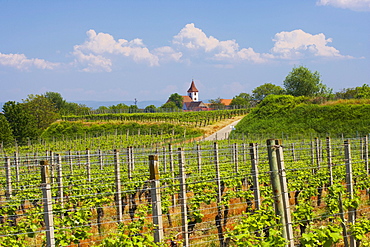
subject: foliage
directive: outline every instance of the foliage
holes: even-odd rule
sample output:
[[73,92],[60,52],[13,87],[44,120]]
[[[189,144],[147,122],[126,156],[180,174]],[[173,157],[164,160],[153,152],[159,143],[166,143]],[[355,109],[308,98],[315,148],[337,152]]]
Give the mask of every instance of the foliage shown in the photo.
[[167,102],[160,107],[163,109],[168,109],[172,110],[179,109],[175,102],[169,101],[171,102]]
[[281,95],[285,93],[284,89],[282,87],[275,85],[271,83],[266,83],[260,86],[259,86],[252,90],[252,98],[255,100],[263,100],[266,96],[271,95]]
[[5,146],[11,143],[13,139],[13,136],[11,127],[9,123],[3,114],[0,113],[0,146],[2,142]]
[[60,112],[61,115],[81,115],[88,114],[92,109],[83,104],[79,104],[72,102],[66,102],[63,109]]
[[234,97],[231,102],[230,105],[235,106],[243,106],[247,107],[250,106],[250,102],[252,99],[252,98],[249,94],[245,93],[240,93],[240,94]]
[[360,87],[351,88],[343,89],[339,92],[336,93],[335,96],[338,99],[370,99],[370,86],[367,84],[365,84]]
[[[118,232],[109,236],[109,237],[105,238],[99,246],[102,247],[118,247],[122,246],[137,247],[152,246],[150,247],[163,246],[161,243],[155,243],[154,238],[152,233],[153,231],[153,225],[145,221],[146,217],[145,212],[146,214],[147,209],[144,209],[142,205],[141,206],[136,214],[137,219],[127,224],[119,224],[118,228]],[[144,228],[148,228],[145,233],[143,233]]]
[[227,107],[221,102],[221,98],[219,96],[218,98],[209,100],[210,106],[210,108],[217,109],[224,109]]
[[60,93],[54,92],[46,92],[44,95],[44,97],[48,99],[51,103],[52,102],[59,112],[65,107],[66,103],[66,102],[63,98]]
[[310,96],[308,97],[317,96],[323,96],[331,94],[331,89],[327,88],[327,86],[321,83],[320,74],[316,71],[312,73],[309,69],[303,66],[299,66],[298,68],[293,68],[293,69],[284,80],[284,86],[287,94],[295,96]]
[[304,136],[312,136],[310,135],[325,136],[329,135],[338,136],[342,134],[351,137],[361,134],[366,134],[370,132],[370,117],[368,113],[370,110],[370,105],[352,104],[318,105],[309,103],[308,99],[304,97],[295,97],[288,95],[279,96],[273,95],[269,95],[241,121],[236,127],[236,133],[252,134],[256,134],[260,133],[274,135],[284,133],[293,135],[299,133]]
[[343,237],[341,234],[341,229],[339,226],[332,224],[333,225],[321,226],[318,228],[311,228],[308,233],[306,233],[302,234],[301,241],[302,246],[312,247],[317,246],[329,247],[334,245],[334,244],[339,242]]
[[[171,94],[167,102],[163,105],[162,104],[162,108],[177,108],[182,109],[183,105],[183,97],[177,93],[173,93],[175,94]],[[164,107],[165,104],[172,102],[174,103],[176,107],[167,107],[168,106]],[[172,106],[172,104],[170,105]]]
[[242,217],[241,221],[237,224],[233,230],[229,231],[226,235],[226,237],[231,239],[231,246],[286,246],[286,241],[282,236],[275,223],[278,219],[274,212],[265,208],[265,209],[253,212],[254,213],[247,213]]
[[183,127],[182,126],[165,123],[157,124],[139,124],[134,122],[119,124],[121,123],[91,124],[87,125],[80,122],[76,122],[61,121],[54,123],[42,134],[42,138],[49,139],[55,138],[56,139],[68,137],[82,137],[87,135],[92,136],[98,136],[103,134],[108,135],[108,134],[123,133],[129,132],[131,135],[136,134],[172,134],[176,135],[185,133],[189,135],[198,135],[201,133],[197,130]]
[[31,114],[35,117],[36,121],[37,127],[40,131],[45,129],[52,123],[58,119],[58,114],[56,113],[57,109],[55,105],[46,97],[42,95],[31,95],[33,94],[27,96],[29,97],[25,100],[23,100],[23,102],[25,106]]
[[144,112],[149,113],[151,113],[156,112],[156,108],[157,109],[155,105],[148,105],[150,106],[146,106],[144,110]]
[[32,115],[29,109],[25,107],[25,104],[14,102],[16,101],[7,101],[3,107],[4,115],[10,125],[14,137],[19,144],[24,144],[27,142],[28,138],[33,139],[37,138],[40,132],[37,126],[37,122],[34,115]]

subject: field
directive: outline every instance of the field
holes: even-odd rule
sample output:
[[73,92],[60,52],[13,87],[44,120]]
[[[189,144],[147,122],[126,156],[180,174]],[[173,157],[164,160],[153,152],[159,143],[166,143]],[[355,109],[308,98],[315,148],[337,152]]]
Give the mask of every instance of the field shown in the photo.
[[[228,111],[142,114],[102,114],[83,116],[69,116],[51,125],[38,140],[29,140],[28,144],[1,147],[0,163],[4,164],[0,172],[0,246],[218,246],[369,246],[370,242],[368,136],[361,133],[368,129],[367,116],[363,115],[365,108],[348,106],[330,107],[304,106],[300,100],[282,96],[282,99],[269,99],[271,105],[261,103],[244,118],[227,140],[214,142],[203,141],[203,137],[245,116],[249,109],[241,109]],[[313,111],[321,112],[320,121],[325,122],[325,117],[339,118],[331,122],[334,138],[325,137],[318,126],[315,133],[298,116],[304,115],[302,109],[316,115]],[[287,122],[296,119],[291,126],[304,126],[297,134],[293,134]],[[338,117],[351,118],[352,114],[364,116],[355,123]],[[361,132],[353,132],[358,123],[363,127]],[[336,109],[343,109],[342,113],[333,117]],[[283,115],[290,116],[289,120],[283,120]],[[262,126],[272,126],[269,131]]]
[[[73,151],[63,150],[34,153],[13,153],[1,158],[5,168],[1,170],[1,192],[0,224],[1,246],[39,246],[48,243],[53,236],[56,246],[183,246],[187,242],[192,246],[285,246],[286,242],[308,246],[344,246],[351,241],[363,246],[369,243],[368,233],[370,229],[369,212],[369,189],[368,146],[367,138],[351,139],[349,145],[342,139],[332,139],[329,146],[325,139],[303,140],[283,140],[282,145],[272,145],[283,151],[284,176],[280,176],[280,183],[286,176],[287,190],[274,195],[271,165],[271,145],[267,145],[266,140],[232,140],[220,141],[216,144],[208,142],[191,142],[148,147],[119,147],[115,149],[94,149]],[[288,194],[288,206],[291,216],[291,222],[282,221],[284,214],[276,209],[277,197]],[[49,210],[43,200],[48,184],[51,189]],[[46,167],[48,176],[42,179],[41,167]],[[150,166],[158,166],[158,173],[150,173]],[[291,226],[292,233],[286,237],[287,225]],[[46,216],[53,218],[53,224],[44,221]],[[161,221],[164,228],[157,229]],[[249,147],[249,143],[259,143]]]

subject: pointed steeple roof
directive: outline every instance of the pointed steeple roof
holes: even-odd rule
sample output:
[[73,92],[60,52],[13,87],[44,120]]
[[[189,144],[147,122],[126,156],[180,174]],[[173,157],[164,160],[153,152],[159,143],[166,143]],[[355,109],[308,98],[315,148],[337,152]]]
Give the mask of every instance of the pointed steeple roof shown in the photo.
[[197,88],[196,88],[193,79],[190,87],[187,92],[189,93],[194,92],[199,92]]

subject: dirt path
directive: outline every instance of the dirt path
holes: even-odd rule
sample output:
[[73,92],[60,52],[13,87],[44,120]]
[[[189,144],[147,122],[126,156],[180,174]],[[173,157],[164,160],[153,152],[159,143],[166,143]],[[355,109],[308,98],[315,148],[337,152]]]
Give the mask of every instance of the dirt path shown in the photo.
[[219,122],[213,125],[208,126],[204,128],[202,128],[205,132],[205,136],[200,139],[202,140],[218,140],[227,139],[228,136],[232,129],[231,125],[232,126],[235,126],[241,119],[245,117],[246,116],[239,116],[228,119]]

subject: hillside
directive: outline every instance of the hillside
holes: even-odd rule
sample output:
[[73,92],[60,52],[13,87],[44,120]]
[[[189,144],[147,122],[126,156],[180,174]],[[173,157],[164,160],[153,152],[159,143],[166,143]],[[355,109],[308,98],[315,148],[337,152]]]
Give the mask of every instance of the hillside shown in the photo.
[[287,95],[278,96],[271,95],[267,97],[242,120],[236,127],[236,132],[251,135],[269,135],[272,137],[279,137],[283,134],[291,136],[304,136],[308,137],[313,136],[337,136],[352,137],[365,135],[370,133],[370,107],[369,100],[352,100],[332,102],[320,105],[314,104],[304,97],[295,97]]

